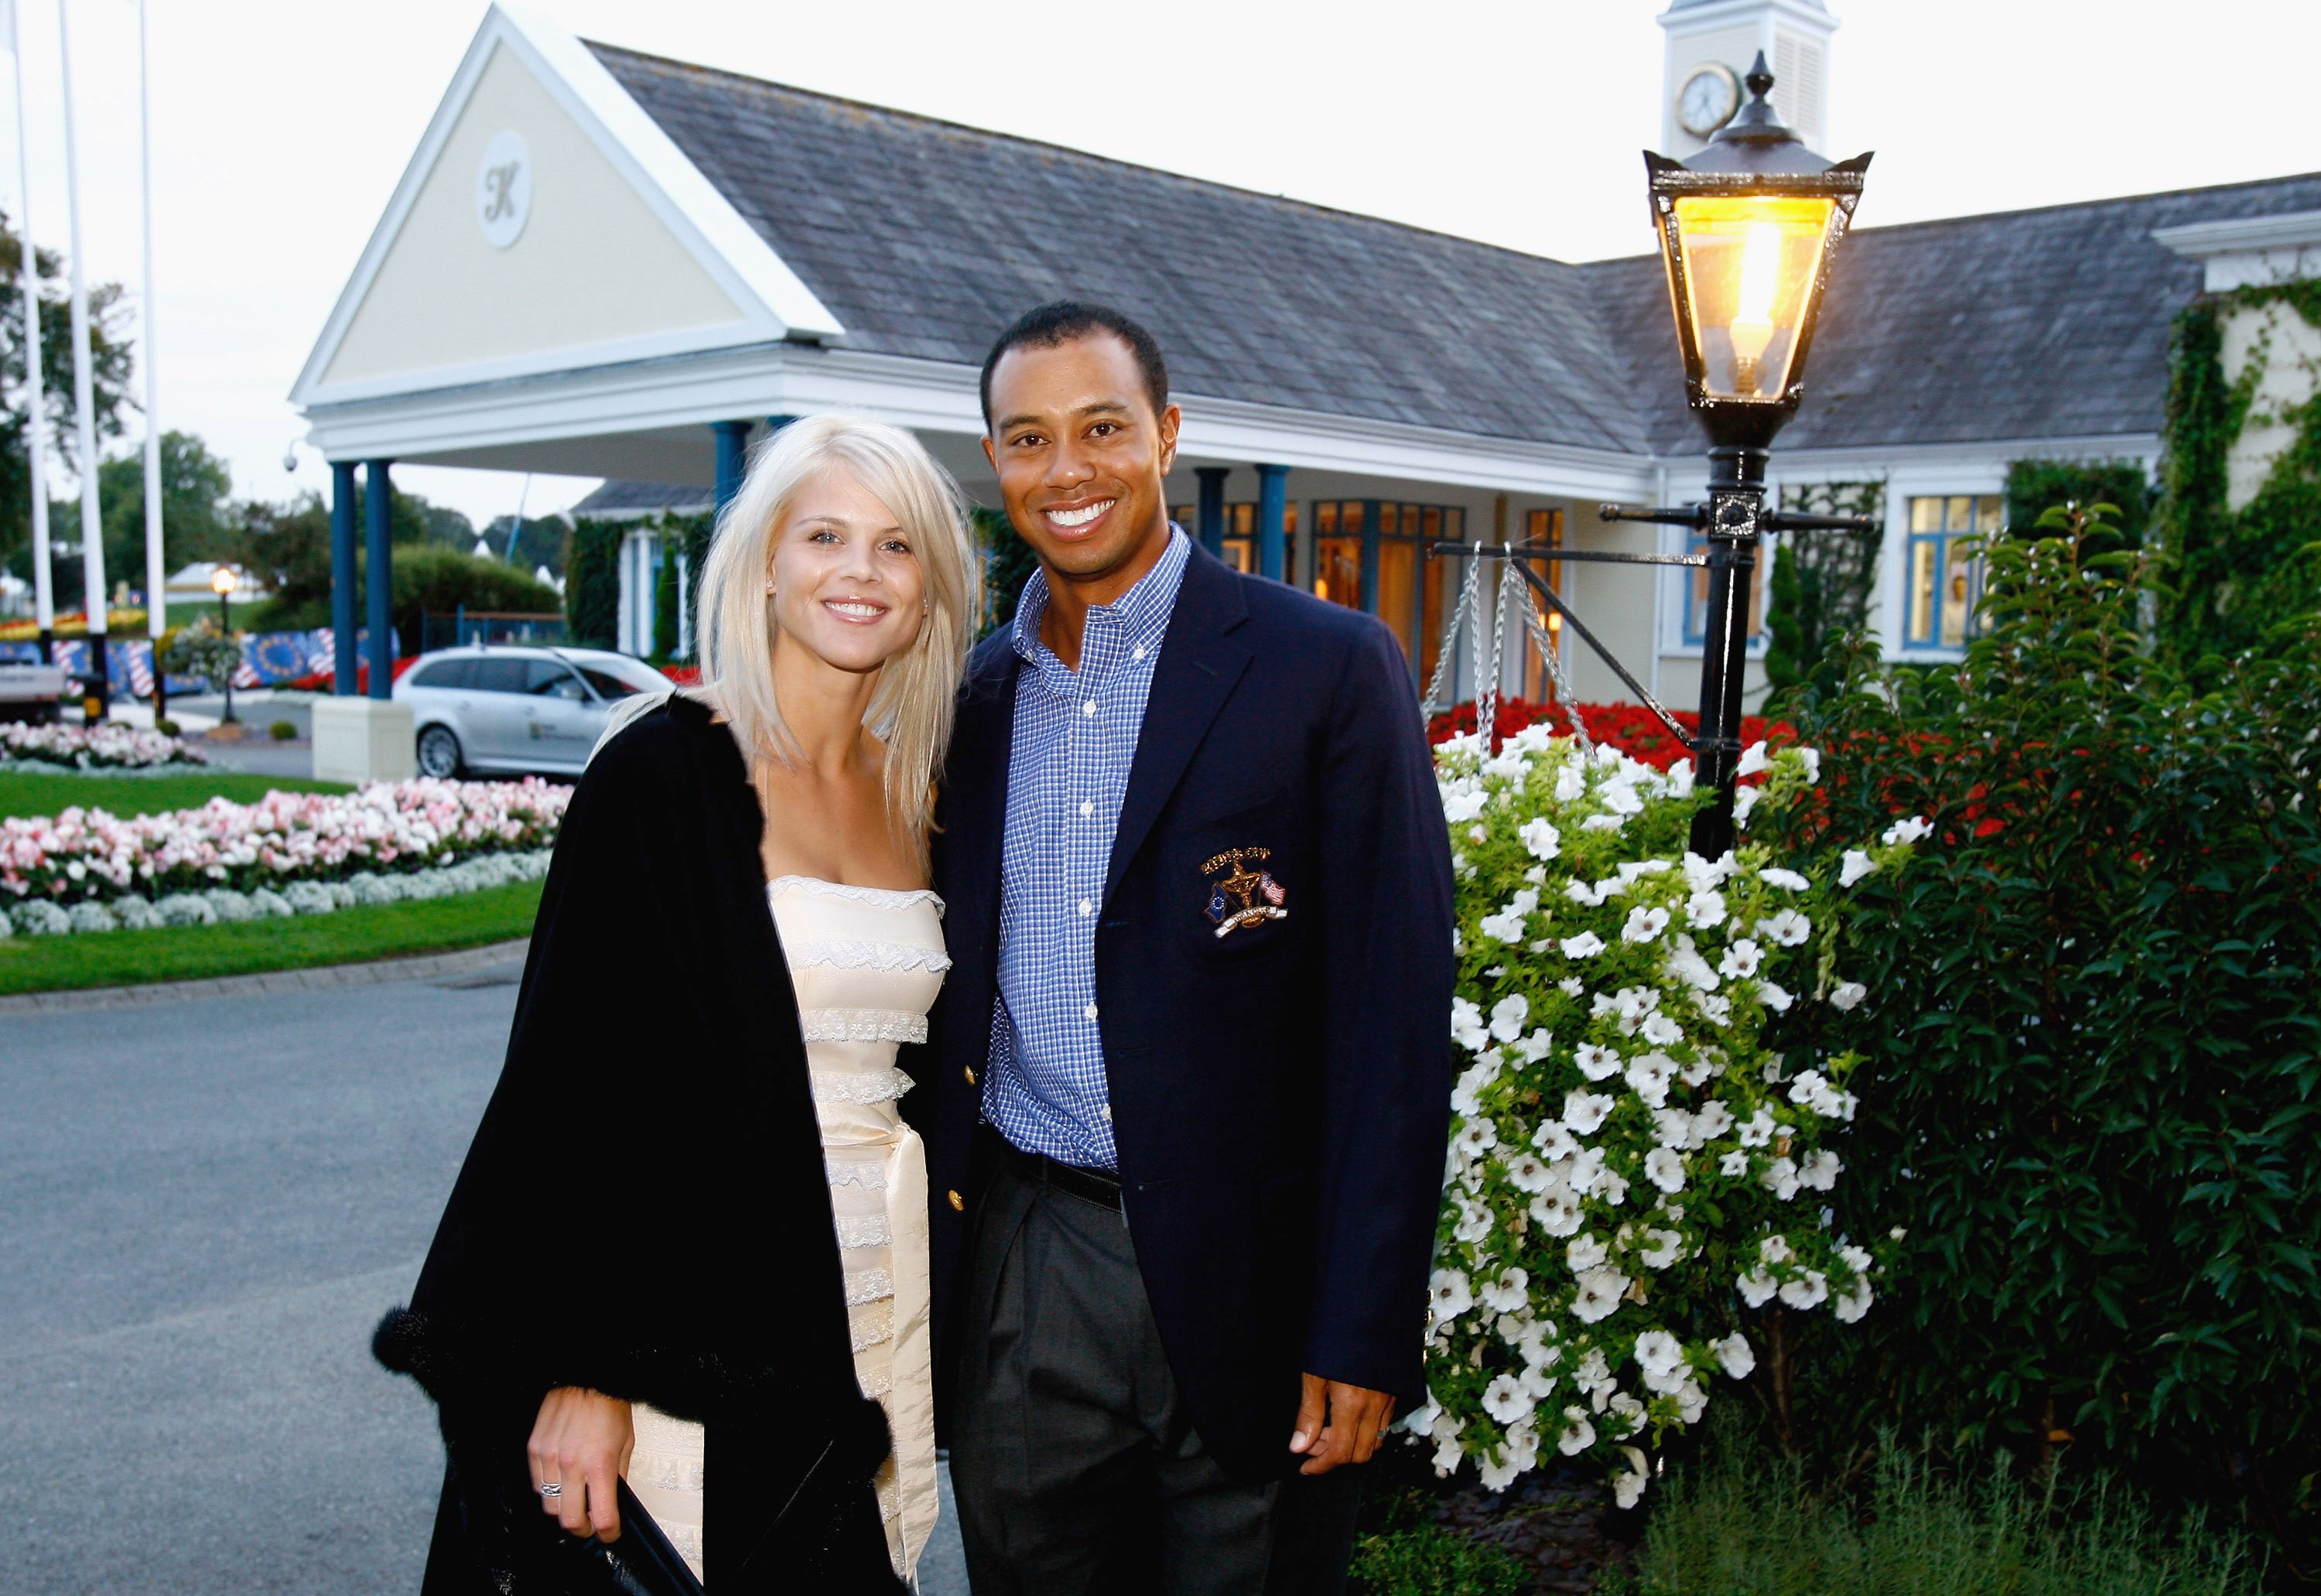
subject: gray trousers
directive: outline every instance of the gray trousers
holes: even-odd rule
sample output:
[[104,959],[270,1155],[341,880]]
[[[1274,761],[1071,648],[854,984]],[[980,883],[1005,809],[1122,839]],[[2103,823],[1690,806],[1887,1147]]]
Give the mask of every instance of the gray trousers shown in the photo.
[[1344,1584],[1360,1491],[1358,1469],[1253,1484],[1232,1478],[1206,1452],[1190,1421],[1164,1354],[1122,1213],[1026,1177],[1004,1163],[984,1196],[972,1244],[951,1467],[974,1596],[1073,1596],[1158,1591],[1160,1596],[1336,1596]]

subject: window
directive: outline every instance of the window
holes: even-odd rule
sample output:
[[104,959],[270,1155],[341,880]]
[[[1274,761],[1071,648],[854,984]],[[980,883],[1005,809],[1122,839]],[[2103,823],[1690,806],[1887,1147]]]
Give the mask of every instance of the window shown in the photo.
[[421,667],[407,679],[412,687],[447,689],[467,689],[472,685],[473,661],[466,657],[434,661]]
[[579,679],[568,666],[556,660],[533,658],[526,661],[525,690],[530,696],[587,702],[589,695]]
[[527,661],[522,657],[497,656],[476,659],[472,662],[475,676],[471,685],[477,689],[489,692],[526,693],[530,687]]
[[1430,676],[1441,647],[1443,561],[1425,558],[1429,543],[1462,537],[1463,512],[1460,507],[1368,500],[1319,501],[1309,506],[1314,539],[1313,589],[1316,597],[1376,614],[1389,625],[1422,682]]
[[[1683,619],[1683,643],[1693,647],[1705,646],[1707,616],[1709,574],[1706,567],[1689,568]],[[1760,637],[1767,573],[1775,553],[1772,541],[1761,539],[1751,576],[1751,585],[1745,635],[1752,641]],[[1696,531],[1688,536],[1687,553],[1697,556],[1707,553],[1709,543],[1706,535]]]
[[[1224,505],[1220,556],[1230,568],[1251,575],[1259,571],[1256,534],[1258,506],[1252,500]],[[1298,525],[1298,506],[1291,501],[1284,506],[1284,578],[1296,570]],[[1170,517],[1197,541],[1200,534],[1197,505],[1179,504],[1171,507]]]
[[[1529,545],[1560,549],[1563,544],[1563,511],[1560,508],[1529,510],[1525,516],[1524,542]],[[1536,651],[1526,637],[1521,655],[1525,661],[1523,690],[1520,696],[1534,704],[1544,702],[1552,695],[1552,684]],[[1560,653],[1563,645],[1563,616],[1541,602],[1526,587],[1525,599],[1545,613],[1544,622],[1549,636]],[[1560,597],[1567,597],[1562,580],[1564,567],[1561,561],[1548,561],[1539,574]]]
[[1907,566],[1909,579],[1904,643],[1910,647],[1960,647],[1975,634],[1974,613],[1981,594],[1981,562],[1966,546],[1967,540],[1998,533],[2004,524],[2004,501],[1998,495],[1912,497]]

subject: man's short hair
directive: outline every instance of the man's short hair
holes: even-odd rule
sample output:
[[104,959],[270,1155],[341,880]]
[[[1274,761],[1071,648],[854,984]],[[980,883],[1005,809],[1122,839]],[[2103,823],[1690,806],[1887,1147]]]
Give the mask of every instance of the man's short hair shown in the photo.
[[992,424],[991,384],[994,369],[1005,353],[1018,348],[1049,349],[1097,333],[1107,333],[1121,339],[1134,355],[1156,419],[1170,402],[1167,366],[1155,339],[1143,326],[1121,312],[1101,305],[1074,300],[1058,300],[1040,306],[1020,315],[995,342],[982,364],[979,386],[981,410],[988,432]]

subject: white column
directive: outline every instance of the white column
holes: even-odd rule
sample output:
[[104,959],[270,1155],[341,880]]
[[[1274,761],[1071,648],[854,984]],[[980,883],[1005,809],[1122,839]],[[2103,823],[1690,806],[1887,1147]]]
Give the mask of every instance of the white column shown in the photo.
[[26,406],[28,464],[31,481],[31,522],[37,627],[44,643],[53,632],[54,616],[45,459],[45,396],[36,246],[30,214],[28,148],[21,46],[21,23],[12,0],[8,6],[10,31],[9,46],[14,65],[18,138],[19,221],[22,233],[21,283],[23,300],[23,344],[27,371]]
[[62,71],[70,262],[71,312],[76,407],[81,485],[81,521],[88,641],[92,673],[103,669],[107,600],[98,488],[98,466],[88,312],[77,180],[77,144],[68,34],[69,0],[59,0],[59,41]]
[[[138,0],[139,63],[143,241],[141,315],[146,423],[144,443],[144,505],[148,633],[157,645],[167,627],[166,580],[154,298],[151,149],[150,111],[150,81],[146,0]],[[156,681],[160,680],[158,653],[155,662]]]

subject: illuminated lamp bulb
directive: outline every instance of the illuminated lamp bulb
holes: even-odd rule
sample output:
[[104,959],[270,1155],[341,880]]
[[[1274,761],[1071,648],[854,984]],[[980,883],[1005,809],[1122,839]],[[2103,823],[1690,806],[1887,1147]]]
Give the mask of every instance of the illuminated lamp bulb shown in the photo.
[[1773,223],[1761,222],[1750,225],[1743,255],[1737,311],[1728,328],[1735,356],[1735,388],[1745,395],[1758,392],[1758,364],[1775,333],[1771,312],[1778,282],[1780,254],[1780,229]]

